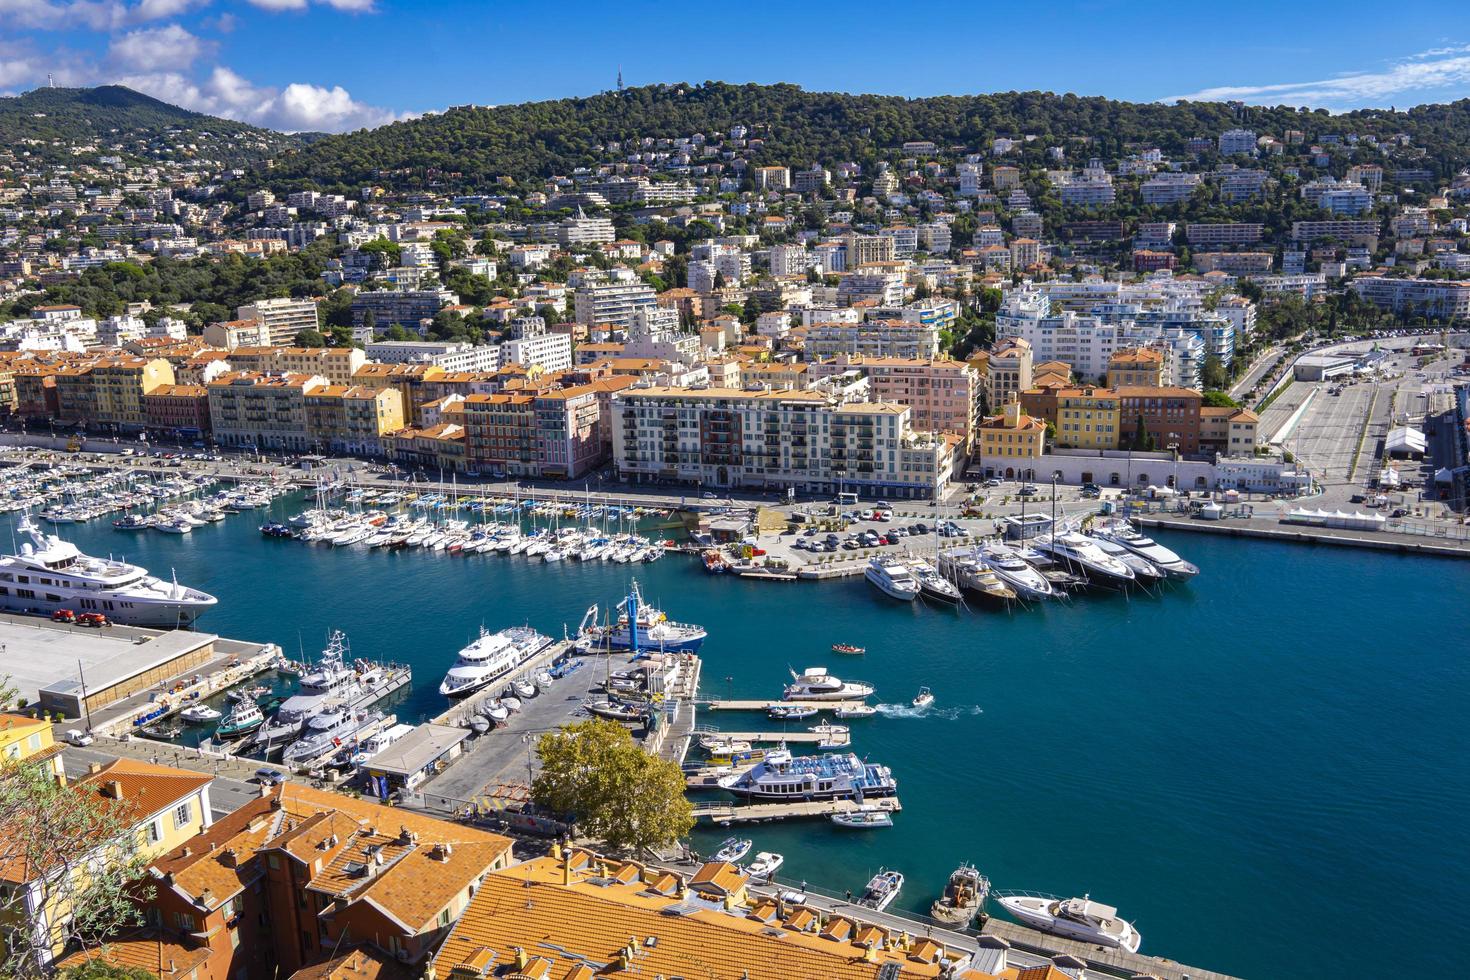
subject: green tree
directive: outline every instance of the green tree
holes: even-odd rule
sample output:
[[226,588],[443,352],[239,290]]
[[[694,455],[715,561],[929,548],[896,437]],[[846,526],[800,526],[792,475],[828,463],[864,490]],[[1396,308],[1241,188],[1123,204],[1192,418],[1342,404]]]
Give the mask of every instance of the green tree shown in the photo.
[[327,339],[319,330],[307,328],[297,332],[293,342],[300,347],[322,348],[327,346]]
[[634,741],[627,729],[611,720],[591,719],[542,735],[536,746],[542,768],[532,783],[532,799],[547,811],[572,817],[580,834],[600,840],[611,848],[645,851],[665,846],[685,836],[693,826],[692,808],[685,795],[685,780],[677,764],[648,755]]
[[1239,403],[1229,396],[1227,392],[1217,389],[1211,389],[1203,392],[1202,403],[1203,407],[1228,408],[1239,407]]
[[1212,354],[1206,357],[1201,370],[1201,380],[1205,389],[1222,389],[1228,384],[1228,375],[1222,361],[1217,355]]
[[58,980],[156,980],[156,974],[142,968],[113,965],[101,959],[94,959],[85,964],[62,970],[56,976]]
[[[44,976],[52,950],[69,945],[95,947],[121,930],[142,924],[136,899],[151,897],[151,886],[138,886],[146,865],[131,812],[83,785],[59,782],[48,765],[6,760],[0,767],[0,867],[23,870],[29,886],[0,889],[0,922],[26,922],[30,927],[3,930],[4,958],[0,974],[7,977]],[[30,914],[31,907],[48,910],[43,919]]]

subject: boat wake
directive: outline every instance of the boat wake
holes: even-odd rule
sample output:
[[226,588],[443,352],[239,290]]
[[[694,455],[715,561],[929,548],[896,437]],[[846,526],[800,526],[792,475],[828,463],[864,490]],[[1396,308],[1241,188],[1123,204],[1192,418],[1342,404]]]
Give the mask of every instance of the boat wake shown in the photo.
[[943,720],[956,720],[962,717],[979,715],[983,713],[983,708],[978,705],[918,708],[904,704],[880,704],[875,705],[880,716],[890,718],[929,718]]

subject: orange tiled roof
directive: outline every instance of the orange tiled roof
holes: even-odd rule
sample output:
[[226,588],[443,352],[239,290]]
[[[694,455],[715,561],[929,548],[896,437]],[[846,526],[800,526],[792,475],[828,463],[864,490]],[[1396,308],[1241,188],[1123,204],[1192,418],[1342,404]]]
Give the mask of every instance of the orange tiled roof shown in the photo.
[[143,930],[127,937],[109,940],[103,947],[78,951],[65,957],[55,965],[60,969],[79,967],[96,960],[116,966],[144,970],[164,980],[180,980],[193,976],[195,971],[210,959],[212,952],[208,946],[193,948],[167,938],[155,930]]

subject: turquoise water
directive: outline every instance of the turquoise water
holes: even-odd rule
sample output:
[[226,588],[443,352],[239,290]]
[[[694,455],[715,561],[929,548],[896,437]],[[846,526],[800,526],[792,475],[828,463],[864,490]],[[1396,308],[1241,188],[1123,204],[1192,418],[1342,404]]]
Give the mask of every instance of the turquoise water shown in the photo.
[[[1470,684],[1462,640],[1470,614],[1470,579],[1463,565],[1442,560],[1176,534],[1163,538],[1204,570],[1197,581],[1155,598],[1090,597],[1013,614],[901,607],[857,579],[819,585],[751,583],[706,574],[676,556],[636,570],[646,596],[677,618],[706,625],[704,688],[709,696],[775,696],[791,668],[819,664],[878,685],[878,700],[904,706],[922,684],[934,688],[939,704],[924,717],[880,717],[853,723],[858,754],[893,767],[904,808],[891,831],[851,832],[811,823],[751,827],[756,847],[786,854],[784,877],[836,890],[858,889],[879,865],[899,868],[909,879],[897,905],[925,911],[956,862],[971,859],[1001,888],[1093,895],[1137,922],[1147,952],[1246,977],[1366,975],[1367,936],[1399,948],[1399,960],[1454,975],[1467,932],[1456,910],[1470,875],[1470,769],[1464,711]],[[526,621],[556,636],[594,601],[608,608],[626,589],[628,566],[337,549],[260,538],[259,515],[243,515],[183,536],[115,533],[105,522],[63,530],[89,553],[115,552],[222,597],[202,626],[210,631],[315,652],[329,628],[344,628],[356,655],[407,660],[418,670],[414,689],[395,710],[410,722],[443,708],[435,688],[457,650],[483,622],[493,629]],[[831,655],[833,641],[866,645],[863,658]],[[757,720],[732,715],[705,719],[732,729]],[[695,842],[703,850],[726,834],[711,831]]]

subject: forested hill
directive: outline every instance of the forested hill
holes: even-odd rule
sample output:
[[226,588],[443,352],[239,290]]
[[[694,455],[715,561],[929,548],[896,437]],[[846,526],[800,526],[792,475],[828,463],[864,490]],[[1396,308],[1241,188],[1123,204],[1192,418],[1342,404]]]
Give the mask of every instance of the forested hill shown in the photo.
[[187,110],[115,84],[93,88],[40,88],[18,96],[0,98],[0,131],[9,147],[16,148],[23,142],[32,155],[70,159],[73,146],[94,145],[97,153],[176,159],[199,157],[234,164],[249,164],[303,143],[303,138]]
[[1405,131],[1429,151],[1423,163],[1445,174],[1470,159],[1470,101],[1405,111],[1365,110],[1338,116],[1286,107],[1238,109],[1225,103],[1133,103],[1036,92],[920,98],[809,92],[793,85],[736,85],[712,82],[701,85],[655,85],[589,97],[493,107],[465,107],[376,129],[325,138],[281,160],[273,173],[260,176],[277,187],[308,186],[350,188],[373,182],[400,187],[484,188],[493,179],[535,180],[595,162],[594,146],[605,141],[724,133],[739,123],[764,142],[753,160],[796,165],[870,160],[913,139],[983,150],[995,136],[1038,135],[1046,146],[1073,137],[1091,137],[1096,156],[1117,158],[1128,144],[1150,144],[1177,155],[1191,136],[1214,136],[1237,125],[1280,136],[1288,129],[1303,130],[1308,140],[1346,131],[1383,136]]

